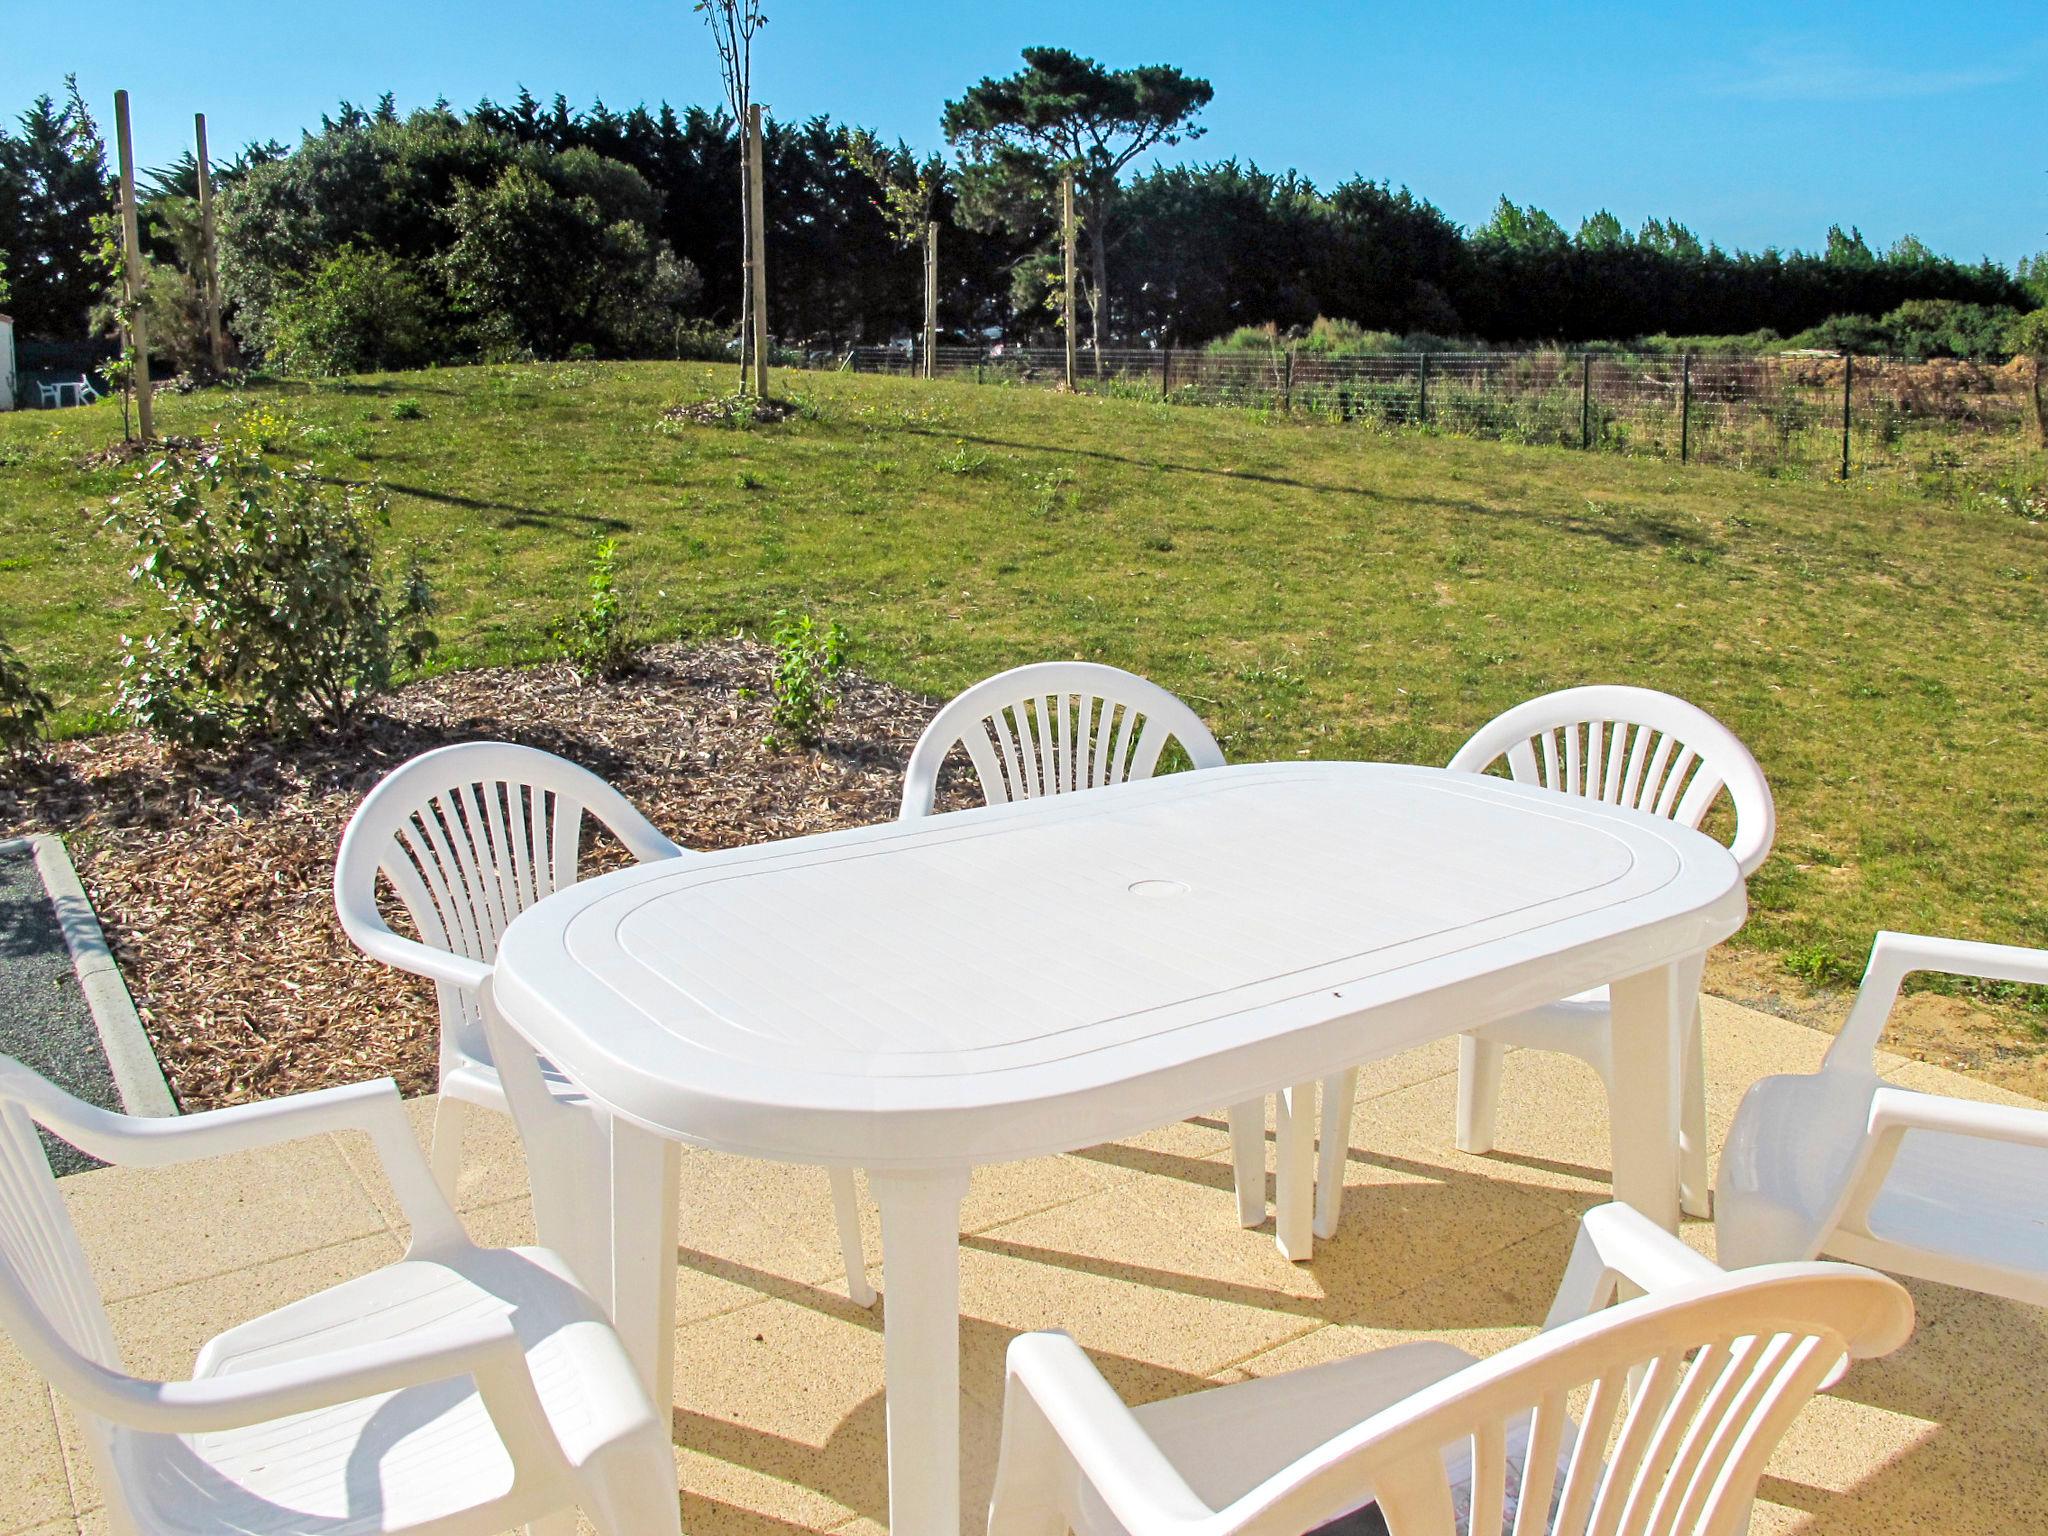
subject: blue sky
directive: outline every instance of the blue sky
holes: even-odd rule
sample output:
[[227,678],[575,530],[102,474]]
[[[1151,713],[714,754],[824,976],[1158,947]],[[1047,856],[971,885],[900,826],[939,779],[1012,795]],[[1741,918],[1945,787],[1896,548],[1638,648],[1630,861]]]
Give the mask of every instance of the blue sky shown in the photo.
[[[932,147],[941,103],[984,74],[1008,72],[1023,44],[1057,42],[1114,63],[1173,62],[1214,82],[1205,137],[1172,153],[1297,167],[1326,187],[1355,172],[1411,186],[1467,225],[1484,219],[1499,193],[1543,206],[1568,227],[1603,205],[1633,226],[1649,215],[1675,216],[1724,246],[1819,246],[1829,222],[1860,225],[1875,244],[1912,232],[1947,254],[2008,262],[2048,247],[2048,146],[2039,129],[2048,90],[2048,2],[1656,5],[1501,3],[1396,6],[1343,0],[1049,3],[1045,0],[766,0],[770,21],[757,47],[757,95],[782,117],[827,113]],[[251,139],[294,137],[342,97],[366,102],[391,89],[402,106],[565,91],[576,104],[714,101],[719,89],[709,41],[688,0],[353,0],[337,5],[222,0],[112,7],[0,0],[0,113],[11,116],[74,69],[110,135],[112,90],[130,89],[143,163],[163,163],[188,142],[193,111],[206,110],[216,154]]]

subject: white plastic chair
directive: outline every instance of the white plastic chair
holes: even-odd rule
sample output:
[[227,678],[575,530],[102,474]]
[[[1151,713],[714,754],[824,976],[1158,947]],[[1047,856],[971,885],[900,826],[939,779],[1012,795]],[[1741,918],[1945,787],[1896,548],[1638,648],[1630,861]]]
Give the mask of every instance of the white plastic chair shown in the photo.
[[[555,1254],[539,1248],[485,1250],[471,1244],[417,1149],[395,1085],[389,1079],[176,1118],[137,1120],[74,1100],[10,1058],[0,1057],[0,1321],[25,1356],[75,1408],[114,1530],[127,1536],[259,1532],[346,1536],[377,1532],[485,1533],[517,1526],[566,1532],[578,1506],[606,1533],[679,1532],[678,1498],[667,1417],[650,1403],[619,1339]],[[34,1129],[37,1122],[94,1157],[116,1165],[160,1166],[347,1130],[368,1134],[412,1230],[403,1260],[227,1330],[204,1345],[190,1380],[152,1381],[125,1373],[101,1297]]]
[[[1745,879],[1760,866],[1773,844],[1776,822],[1773,798],[1759,764],[1735,735],[1703,710],[1671,695],[1634,686],[1587,686],[1551,693],[1512,708],[1476,732],[1448,763],[1450,770],[1483,773],[1504,758],[1514,780],[1640,810],[1697,828],[1725,790],[1733,803],[1736,825],[1731,850]],[[1593,1066],[1609,1089],[1610,1114],[1627,1112],[1613,1100],[1611,1007],[1608,987],[1600,987],[1472,1030],[1460,1036],[1456,1145],[1470,1154],[1492,1151],[1504,1059],[1510,1046],[1525,1046],[1571,1054]],[[1323,1080],[1315,1235],[1332,1237],[1338,1224],[1357,1072],[1353,1070]],[[1683,1209],[1696,1217],[1708,1214],[1707,1138],[1699,1017],[1696,1005],[1685,1043],[1681,1091]]]
[[[1729,1275],[1625,1206],[1588,1212],[1544,1333],[1481,1362],[1444,1343],[1419,1342],[1128,1409],[1077,1345],[1060,1333],[1026,1334],[1011,1344],[1001,1451],[988,1527],[995,1536],[1301,1536],[1389,1532],[1397,1536],[1730,1536],[1744,1530],[1767,1458],[1802,1406],[1851,1359],[1888,1353],[1910,1334],[1913,1305],[1895,1281],[1845,1264],[1783,1265]],[[1601,1311],[1624,1279],[1650,1294]],[[1587,1388],[1581,1423],[1571,1417],[1567,1395]]]
[[[940,770],[956,747],[966,750],[987,803],[992,805],[1151,778],[1168,741],[1178,741],[1194,769],[1222,767],[1226,759],[1212,732],[1186,703],[1152,681],[1114,666],[1085,662],[1045,662],[1015,667],[974,685],[943,706],[920,735],[907,762],[899,819],[911,820],[933,813]],[[1251,1227],[1264,1220],[1264,1103],[1254,1100],[1228,1110],[1240,1222]]]
[[1718,1250],[1729,1263],[1756,1263],[1835,1255],[1885,1270],[2048,1306],[2048,1111],[1974,1102],[1886,1085],[1877,1076],[1874,1053],[1905,976],[1926,971],[2048,986],[2048,951],[1885,932],[1877,935],[1855,1005],[1816,1074],[1764,1077],[1745,1094],[1723,1148],[1715,1193]]
[[[508,1112],[505,1090],[487,1035],[478,989],[490,974],[502,932],[526,906],[577,881],[583,816],[594,816],[640,861],[687,856],[611,786],[581,766],[533,748],[498,742],[471,742],[430,750],[391,773],[364,799],[342,836],[335,872],[334,900],[345,932],[371,958],[435,981],[439,1015],[439,1099],[433,1130],[432,1162],[436,1178],[452,1204],[461,1164],[464,1116],[471,1105]],[[585,1209],[604,1187],[601,1172],[566,1143],[527,1149],[538,1213]],[[852,1170],[829,1169],[850,1298],[871,1306],[876,1295],[866,1276]],[[395,934],[377,907],[378,875],[386,879],[418,931],[418,940]],[[544,1224],[541,1236],[574,1257],[586,1251]],[[574,1087],[548,1067],[549,1088],[561,1097],[581,1100]]]
[[941,766],[956,745],[965,748],[990,804],[1150,778],[1168,740],[1178,740],[1194,768],[1222,767],[1225,758],[1212,733],[1188,705],[1155,683],[1121,669],[1097,663],[1052,661],[1013,668],[972,686],[942,708],[923,731],[908,760],[900,817],[906,821],[932,813]]

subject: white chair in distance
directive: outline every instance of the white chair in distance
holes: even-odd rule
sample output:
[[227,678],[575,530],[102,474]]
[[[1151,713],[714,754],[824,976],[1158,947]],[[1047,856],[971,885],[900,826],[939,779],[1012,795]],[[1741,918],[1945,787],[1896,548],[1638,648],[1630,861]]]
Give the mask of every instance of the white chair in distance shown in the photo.
[[[354,943],[373,959],[435,981],[439,1015],[439,1099],[433,1130],[432,1165],[451,1205],[461,1165],[464,1119],[471,1105],[508,1113],[504,1085],[491,1050],[478,991],[490,974],[502,932],[525,907],[578,880],[583,817],[590,814],[641,861],[690,856],[660,832],[610,784],[578,765],[537,749],[499,742],[469,742],[429,751],[394,770],[365,798],[342,835],[333,894],[342,925]],[[526,1148],[538,1209],[572,1211],[602,1207],[603,1171],[574,1142]],[[866,1276],[852,1170],[829,1170],[850,1299],[871,1306],[877,1297]],[[394,933],[377,905],[380,874],[410,917],[419,937]],[[541,1237],[580,1261],[589,1250],[544,1226]],[[580,1102],[580,1093],[549,1069],[551,1091]]]
[[[956,747],[965,751],[989,805],[1103,787],[1152,777],[1168,741],[1178,742],[1193,769],[1223,767],[1226,759],[1212,732],[1186,703],[1152,681],[1114,666],[1085,662],[1045,662],[1015,667],[973,685],[941,708],[920,735],[907,762],[899,819],[912,820],[933,813],[941,769]],[[1251,1100],[1228,1110],[1240,1222],[1253,1227],[1264,1219],[1264,1102]]]
[[1853,1009],[1816,1073],[1767,1077],[1749,1087],[1723,1147],[1716,1188],[1717,1251],[1730,1264],[1773,1262],[1830,1254],[1884,1270],[2039,1305],[2048,1305],[2048,1111],[1976,1102],[1886,1085],[1877,1074],[1874,1054],[1905,977],[1922,971],[2048,986],[2048,950],[1883,932],[1877,935]]
[[[573,1530],[578,1507],[608,1536],[680,1532],[668,1415],[652,1406],[620,1340],[557,1255],[539,1248],[483,1249],[471,1243],[420,1154],[395,1085],[388,1079],[174,1118],[136,1119],[79,1102],[11,1059],[0,1056],[0,1321],[24,1356],[75,1409],[112,1529],[121,1536],[232,1536],[259,1531],[311,1536],[412,1532],[467,1536],[519,1526],[556,1535]],[[402,1260],[226,1330],[199,1350],[190,1380],[153,1381],[128,1374],[64,1199],[38,1143],[36,1122],[104,1163],[152,1168],[344,1131],[367,1134],[412,1231]]]
[[[1734,1536],[1745,1529],[1765,1462],[1801,1407],[1854,1359],[1886,1354],[1910,1335],[1913,1304],[1896,1281],[1851,1265],[1806,1263],[1727,1273],[1626,1206],[1606,1205],[1587,1213],[1544,1332],[1481,1361],[1445,1343],[1420,1341],[1128,1409],[1082,1350],[1063,1333],[1027,1333],[1013,1342],[988,1536],[1301,1536],[1505,1536]],[[1621,1281],[1647,1294],[1609,1307]]]
[[[1735,823],[1731,851],[1745,879],[1761,865],[1775,840],[1776,816],[1772,794],[1756,759],[1729,729],[1693,704],[1654,690],[1624,686],[1585,686],[1554,692],[1513,707],[1477,731],[1447,764],[1452,771],[1483,773],[1504,759],[1513,780],[1651,813],[1696,829],[1725,790],[1733,805]],[[1628,1112],[1613,1099],[1610,989],[1601,987],[1472,1030],[1460,1036],[1456,1145],[1468,1154],[1492,1151],[1504,1060],[1510,1047],[1531,1047],[1570,1054],[1590,1063],[1608,1086],[1610,1115]],[[1314,1232],[1327,1239],[1337,1230],[1357,1073],[1354,1069],[1323,1080]],[[1698,1005],[1684,1043],[1681,1091],[1683,1208],[1695,1217],[1708,1215],[1707,1130]]]

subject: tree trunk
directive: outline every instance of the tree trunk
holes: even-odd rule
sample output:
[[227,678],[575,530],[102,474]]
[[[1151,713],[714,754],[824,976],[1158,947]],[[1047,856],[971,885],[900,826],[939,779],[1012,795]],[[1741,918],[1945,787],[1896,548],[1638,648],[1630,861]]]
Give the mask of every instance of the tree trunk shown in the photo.
[[2036,441],[2039,446],[2048,447],[2048,355],[2032,358],[2031,393]]

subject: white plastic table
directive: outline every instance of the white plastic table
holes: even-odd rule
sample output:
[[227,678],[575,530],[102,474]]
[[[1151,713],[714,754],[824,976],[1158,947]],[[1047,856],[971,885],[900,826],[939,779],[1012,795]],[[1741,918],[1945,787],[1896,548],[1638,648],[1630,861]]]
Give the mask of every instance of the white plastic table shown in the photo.
[[[1493,778],[1388,764],[1310,763],[1237,766],[628,868],[572,887],[529,908],[502,938],[493,987],[504,1015],[608,1113],[612,1167],[610,1250],[594,1268],[658,1403],[672,1399],[678,1141],[764,1158],[865,1168],[883,1220],[890,1523],[897,1536],[951,1536],[958,1523],[958,1215],[971,1167],[1083,1148],[1288,1087],[1601,983],[1614,983],[1614,1193],[1673,1231],[1678,1223],[1678,1060],[1705,951],[1739,927],[1747,908],[1739,870],[1721,844],[1669,821]],[[1312,1117],[1294,1115],[1281,1157],[1306,1157]],[[1275,1218],[1306,1234],[1307,1208]]]

